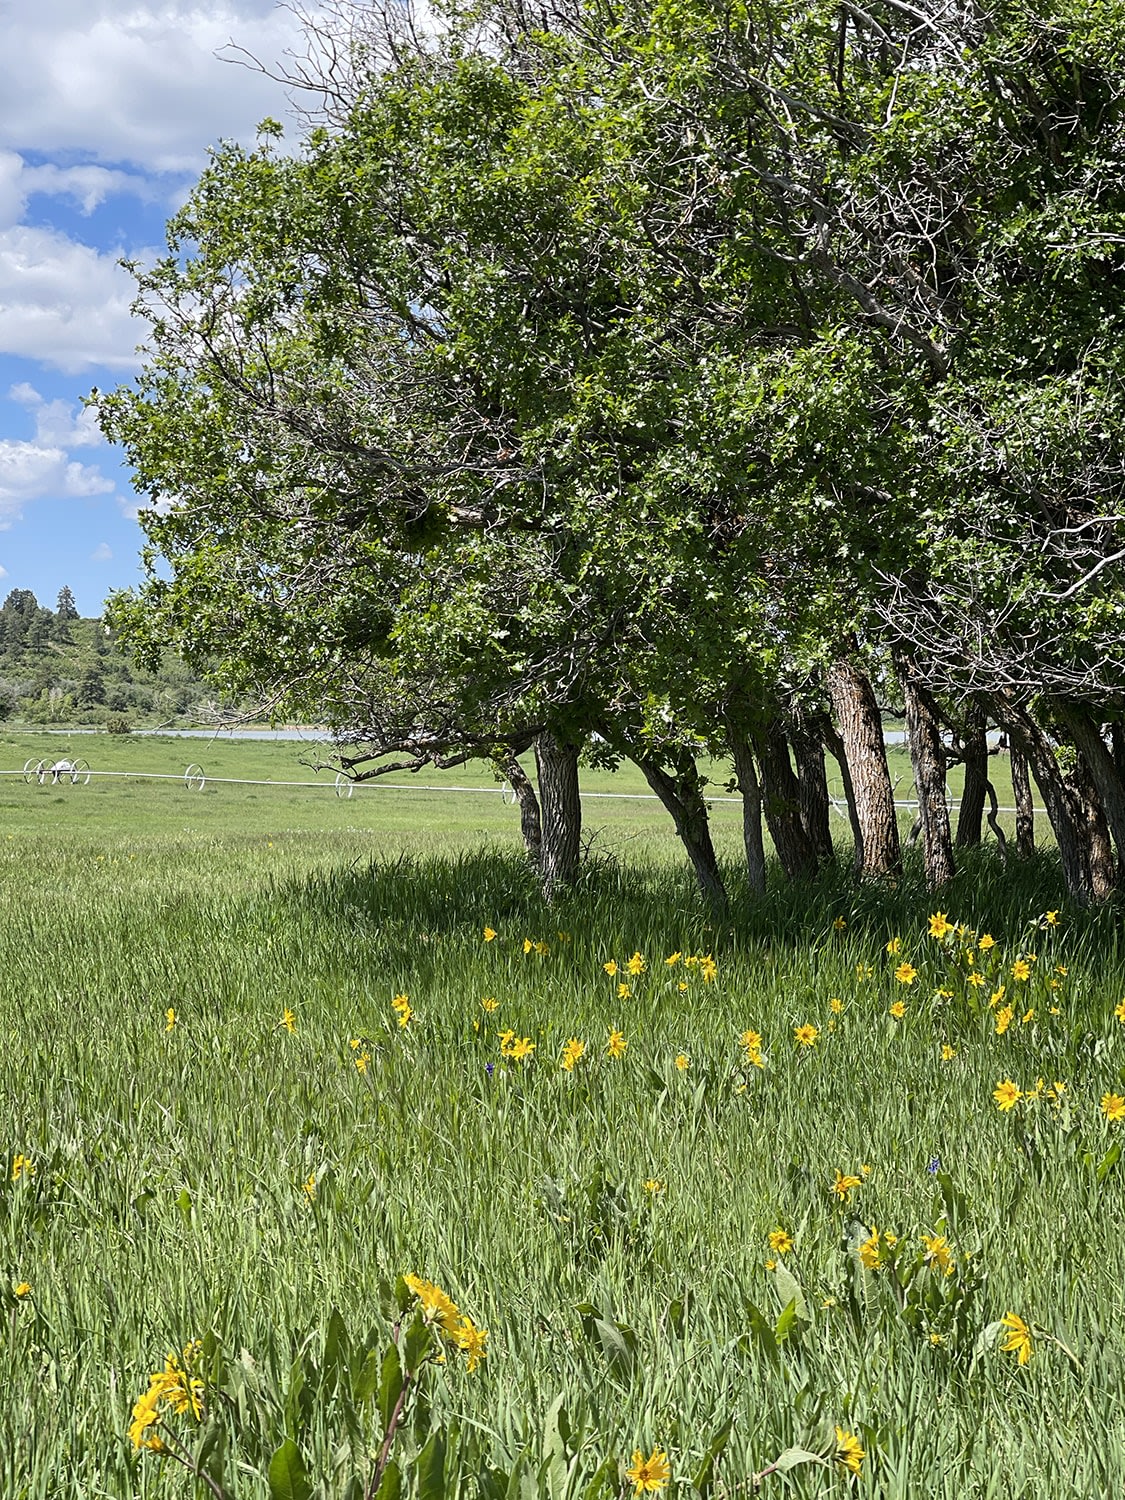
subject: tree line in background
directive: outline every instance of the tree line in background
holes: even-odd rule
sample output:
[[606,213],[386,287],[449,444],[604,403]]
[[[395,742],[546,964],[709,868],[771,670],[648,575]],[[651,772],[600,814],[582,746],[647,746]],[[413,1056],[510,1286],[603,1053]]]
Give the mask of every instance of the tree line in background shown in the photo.
[[117,645],[113,630],[101,619],[81,619],[70,587],[59,590],[55,611],[41,606],[32,590],[11,589],[0,607],[0,719],[35,725],[102,725],[124,734],[135,725],[215,717],[214,692],[179,659],[171,654],[157,660],[152,670],[136,665]]
[[[308,52],[289,69],[305,122],[296,150],[278,148],[279,125],[264,121],[256,146],[223,145],[168,230],[169,255],[136,273],[151,335],[140,379],[96,400],[106,436],[124,445],[148,509],[147,583],[113,601],[111,618],[143,660],[170,642],[232,692],[332,727],[353,775],[489,756],[510,775],[546,890],[573,878],[580,854],[579,755],[635,762],[670,813],[707,898],[726,899],[708,828],[702,758],[729,758],[744,802],[747,877],[765,883],[764,826],[790,879],[833,858],[825,758],[836,761],[848,799],[858,877],[894,877],[903,860],[880,721],[880,700],[905,712],[927,879],[938,888],[954,876],[957,848],[979,844],[990,799],[986,731],[998,726],[1010,742],[1020,856],[1032,847],[1031,781],[1039,786],[1070,894],[1083,903],[1108,897],[1125,869],[1125,428],[1120,355],[1125,307],[1125,3],[1112,0],[500,0],[446,6],[416,25],[410,7],[333,0],[307,28]],[[946,807],[946,772],[955,758],[966,779],[955,830]],[[516,757],[535,749],[537,792]]]

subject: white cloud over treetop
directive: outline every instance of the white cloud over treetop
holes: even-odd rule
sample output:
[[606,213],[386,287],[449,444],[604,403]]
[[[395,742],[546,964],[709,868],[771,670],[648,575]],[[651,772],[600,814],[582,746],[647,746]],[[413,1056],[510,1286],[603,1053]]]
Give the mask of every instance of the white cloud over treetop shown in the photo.
[[291,49],[301,50],[300,28],[292,12],[270,0],[233,0],[209,6],[177,0],[132,5],[118,0],[39,0],[14,7],[4,18],[5,44],[0,62],[0,138],[8,147],[51,154],[77,151],[100,162],[131,162],[153,172],[198,172],[208,146],[223,138],[250,139],[259,118],[284,111],[284,93],[275,82],[215,56],[232,41],[272,67]]
[[135,289],[131,276],[117,264],[117,257],[78,243],[55,231],[18,225],[0,231],[0,353],[26,357],[71,374],[97,366],[125,370],[136,365],[135,347],[144,330],[130,314]]
[[20,517],[24,503],[46,497],[63,499],[80,498],[112,493],[115,488],[114,482],[103,475],[98,468],[71,460],[64,449],[8,439],[0,439],[0,527]]

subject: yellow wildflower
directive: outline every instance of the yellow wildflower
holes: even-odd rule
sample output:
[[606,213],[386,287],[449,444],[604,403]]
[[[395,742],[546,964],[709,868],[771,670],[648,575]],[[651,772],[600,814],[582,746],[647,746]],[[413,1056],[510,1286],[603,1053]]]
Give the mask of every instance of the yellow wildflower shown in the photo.
[[627,962],[626,967],[629,974],[635,977],[645,972],[647,963],[639,951],[635,951],[631,958]]
[[900,983],[906,985],[912,985],[916,978],[918,971],[908,962],[905,961],[898,966],[894,972],[895,979]]
[[468,1372],[473,1373],[486,1354],[485,1344],[488,1336],[486,1329],[476,1327],[468,1317],[462,1315],[459,1324],[452,1334],[453,1341],[459,1349],[468,1356]]
[[664,961],[667,967],[672,967],[680,962],[682,955],[680,951],[676,951],[667,957]]
[[21,1152],[16,1154],[13,1159],[11,1173],[11,1181],[14,1183],[20,1180],[21,1176],[27,1179],[35,1174],[35,1166],[33,1161]]
[[844,1003],[837,997],[833,997],[829,999],[828,1005],[830,1012],[834,1015],[838,1015],[842,1013],[844,1009]]
[[566,1044],[564,1048],[560,1065],[562,1069],[569,1072],[573,1071],[576,1064],[584,1055],[586,1048],[585,1042],[573,1036]]
[[1057,909],[1055,910],[1048,910],[1045,914],[1043,921],[1045,926],[1054,926],[1058,925],[1058,919],[1059,913]]
[[1007,1337],[1000,1347],[1003,1352],[1012,1352],[1016,1354],[1019,1366],[1025,1365],[1030,1361],[1033,1351],[1032,1335],[1029,1327],[1019,1315],[1011,1312],[1005,1314],[1001,1322],[1007,1333]]
[[657,1492],[666,1487],[670,1478],[671,1469],[665,1452],[655,1447],[646,1459],[641,1450],[637,1449],[633,1452],[631,1464],[626,1470],[626,1479],[634,1485],[634,1494],[638,1496],[645,1492]]
[[613,1059],[619,1059],[624,1056],[628,1043],[623,1033],[618,1028],[611,1028],[607,1042],[606,1049],[608,1056]]
[[1107,1093],[1101,1097],[1100,1105],[1101,1109],[1107,1120],[1111,1123],[1118,1123],[1125,1119],[1125,1097],[1116,1093]]
[[989,1002],[990,1008],[994,1008],[1004,999],[1006,992],[1006,987],[1002,984],[991,994]]
[[819,1029],[810,1023],[804,1023],[794,1028],[794,1035],[799,1046],[812,1047],[815,1043],[819,1034]]
[[881,1235],[877,1228],[872,1228],[870,1235],[858,1247],[857,1251],[860,1261],[867,1270],[878,1270],[881,1264],[881,1250],[880,1245]]
[[943,1044],[941,1051],[941,1058],[944,1062],[952,1060],[956,1057],[957,1053],[955,1048],[948,1044]]
[[656,1195],[663,1191],[665,1184],[661,1179],[651,1178],[644,1180],[643,1187],[644,1191],[650,1195]]
[[682,1072],[688,1070],[690,1066],[690,1059],[685,1053],[679,1053],[675,1059],[675,1066],[677,1070]]
[[997,1013],[995,1029],[997,1035],[1004,1035],[1009,1026],[1014,1016],[1014,1010],[1010,1005],[1005,1007]]
[[13,1287],[13,1295],[20,1300],[30,1295],[32,1289],[30,1284],[26,1281],[21,1281]]
[[353,1061],[357,1070],[361,1075],[366,1074],[370,1060],[370,1052],[365,1049],[354,1057]]
[[170,1007],[166,1009],[165,1018],[165,1030],[169,1032],[174,1029],[177,1018],[174,1008]]
[[295,1014],[291,1008],[285,1006],[282,1017],[278,1025],[279,1029],[283,1028],[290,1034],[294,1034],[296,1030]]
[[856,1176],[845,1174],[837,1168],[834,1181],[829,1189],[842,1201],[846,1201],[849,1194],[852,1190],[861,1186],[861,1178]]
[[936,939],[942,939],[953,930],[953,924],[948,921],[945,913],[939,911],[929,917],[929,935]]
[[890,1015],[896,1019],[901,1019],[905,1016],[906,1007],[903,1001],[900,1000],[893,1002],[889,1009]]
[[514,1039],[507,1054],[514,1062],[521,1062],[529,1058],[537,1045],[528,1037]]
[[310,1202],[314,1200],[317,1192],[317,1181],[315,1172],[309,1174],[309,1176],[303,1185],[303,1191],[306,1197]]
[[955,1266],[955,1260],[953,1252],[944,1236],[922,1234],[921,1239],[924,1249],[924,1263],[934,1266],[947,1276],[953,1273]]
[[979,940],[977,946],[981,951],[985,951],[989,950],[995,946],[995,940],[990,934],[986,933]]
[[985,982],[984,976],[978,971],[975,970],[967,976],[967,983],[974,988],[984,987]]
[[837,1425],[835,1429],[836,1441],[835,1460],[853,1474],[859,1475],[866,1454],[855,1435],[846,1431]]
[[489,943],[493,941],[497,935],[495,930],[486,924],[483,929],[483,938],[484,942]]
[[419,1301],[424,1320],[441,1328],[445,1332],[455,1336],[460,1315],[458,1307],[446,1293],[434,1283],[411,1274],[402,1277],[406,1285]]
[[705,955],[699,961],[699,966],[700,972],[705,983],[713,983],[717,975],[717,964],[711,955]]
[[885,951],[890,955],[895,956],[899,954],[901,950],[901,938],[897,936],[893,936],[885,945]]
[[1034,1008],[1030,1008],[1025,1012],[1021,1018],[1021,1024],[1027,1025],[1034,1019],[1036,1012]]
[[1022,1091],[1008,1078],[999,1083],[993,1091],[993,1095],[998,1109],[1002,1112],[1010,1111],[1019,1101],[1023,1096]]
[[611,978],[616,976],[618,969],[616,961],[612,959],[603,964],[603,969]]
[[523,952],[525,956],[529,955],[532,952],[536,945],[532,939],[525,937],[523,941]]
[[792,1251],[794,1243],[790,1234],[782,1228],[777,1228],[768,1234],[768,1242],[771,1249],[778,1254],[783,1254]]
[[494,997],[483,997],[480,1003],[483,1010],[489,1014],[495,1012],[498,1007],[499,1003]]
[[1115,1006],[1114,1014],[1119,1021],[1125,1024],[1125,997]]
[[837,916],[833,922],[833,929],[837,932],[842,932],[846,930],[847,924],[846,919],[841,916]]
[[1030,964],[1025,958],[1019,958],[1013,964],[1011,970],[1012,977],[1018,981],[1026,981],[1030,976]]
[[630,986],[623,982],[618,984],[617,989],[617,997],[620,999],[627,999],[631,997],[632,992]]

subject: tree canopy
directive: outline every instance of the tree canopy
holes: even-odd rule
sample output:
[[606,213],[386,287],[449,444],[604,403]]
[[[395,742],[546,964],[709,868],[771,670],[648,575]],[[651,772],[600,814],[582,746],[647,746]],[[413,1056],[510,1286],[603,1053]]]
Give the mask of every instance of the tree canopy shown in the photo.
[[599,754],[634,758],[671,811],[705,891],[721,900],[696,757],[729,752],[746,801],[748,870],[760,885],[763,812],[787,874],[800,875],[831,855],[823,756],[837,756],[848,789],[860,874],[894,873],[900,858],[876,696],[906,704],[928,874],[937,884],[954,870],[943,788],[950,747],[977,770],[961,842],[979,841],[983,727],[998,723],[1040,785],[1075,896],[1106,895],[1125,853],[1120,717],[1125,706],[1122,382],[1125,5],[1036,0],[960,4],[569,0],[541,7],[510,0],[445,7],[423,31],[405,8],[340,4],[330,40],[295,77],[311,106],[293,151],[267,121],[256,145],[223,145],[168,231],[168,255],[137,276],[151,337],[139,381],[96,399],[106,435],[123,444],[147,498],[148,581],[112,605],[121,632],[143,653],[170,640],[234,691],[331,725],[355,774],[377,774],[382,754],[510,756],[537,741],[576,752],[544,761],[574,782],[577,747],[596,731]]

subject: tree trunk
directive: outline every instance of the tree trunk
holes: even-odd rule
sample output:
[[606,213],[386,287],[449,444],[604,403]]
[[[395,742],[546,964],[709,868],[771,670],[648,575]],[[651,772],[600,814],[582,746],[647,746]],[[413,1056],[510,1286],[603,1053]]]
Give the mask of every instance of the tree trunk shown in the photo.
[[1023,859],[1030,858],[1035,852],[1034,807],[1030,785],[1027,759],[1009,735],[1009,745],[1010,771],[1015,809],[1015,835],[1017,856]]
[[535,739],[535,752],[542,814],[541,879],[544,893],[549,901],[560,887],[573,883],[577,875],[581,851],[581,806],[578,769],[579,745],[558,739],[551,731],[544,731]]
[[830,825],[830,800],[828,791],[823,741],[810,723],[796,716],[790,737],[796,762],[801,820],[819,863],[831,863],[835,857]]
[[949,882],[956,874],[946,796],[946,762],[935,706],[928,692],[914,677],[909,662],[899,661],[896,666],[905,701],[907,737],[918,798],[926,877],[929,889],[937,889]]
[[761,788],[749,739],[743,731],[728,720],[727,736],[739,788],[743,802],[743,834],[749,887],[755,894],[764,894],[766,889],[766,870],[762,823],[763,809]]
[[1018,748],[1024,755],[1041,793],[1056,838],[1068,892],[1080,904],[1089,904],[1094,894],[1089,859],[1089,841],[1084,824],[1079,820],[1072,796],[1064,781],[1052,748],[1043,732],[1024,710],[1002,703],[1003,720],[1014,750]]
[[790,762],[788,745],[778,720],[774,717],[766,726],[755,731],[754,743],[761,772],[761,782],[766,822],[786,878],[793,879],[815,874],[817,867],[817,855],[801,817],[799,784]]
[[894,876],[901,872],[901,848],[880,716],[871,683],[851,658],[841,657],[832,664],[827,675],[827,686],[835,713],[854,789],[857,820],[861,830],[861,840],[857,848],[856,872],[863,878]]
[[858,869],[862,863],[862,830],[857,813],[855,793],[847,760],[842,741],[832,722],[825,717],[821,727],[823,742],[836,761],[839,769],[849,818],[855,852],[855,864]]
[[718,911],[725,912],[729,904],[710,834],[707,809],[694,759],[687,751],[675,751],[667,756],[673,767],[672,775],[655,759],[630,755],[645,776],[647,782],[670,814],[690,859],[704,900]]
[[955,842],[957,848],[976,847],[981,844],[983,835],[983,822],[988,780],[988,748],[985,716],[980,709],[974,708],[968,713],[965,731],[961,738],[964,781],[958,816]]
[[497,761],[514,792],[520,811],[521,832],[530,864],[537,874],[541,872],[542,833],[540,809],[534,786],[524,771],[515,753],[509,750],[503,756],[497,757]]
[[1082,706],[1069,704],[1055,704],[1061,719],[1071,734],[1096,788],[1107,825],[1117,852],[1116,868],[1119,876],[1125,871],[1125,789],[1113,755],[1103,739],[1100,727]]
[[1079,751],[1074,769],[1069,778],[1087,840],[1092,892],[1095,900],[1102,901],[1108,898],[1116,887],[1116,869],[1108,826],[1102,802],[1088,763]]

